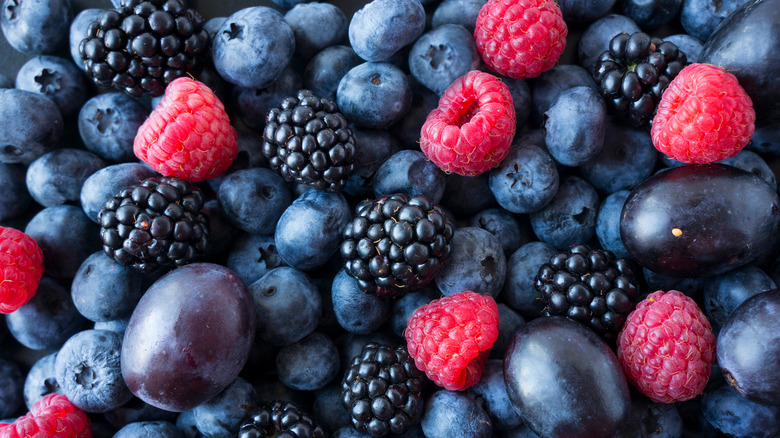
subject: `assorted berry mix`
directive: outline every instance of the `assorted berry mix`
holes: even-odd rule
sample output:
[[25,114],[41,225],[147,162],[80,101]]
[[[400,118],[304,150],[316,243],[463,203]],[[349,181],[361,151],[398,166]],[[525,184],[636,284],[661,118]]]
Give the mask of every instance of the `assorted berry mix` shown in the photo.
[[430,283],[449,259],[454,228],[443,210],[424,195],[410,196],[395,193],[375,200],[366,200],[357,205],[355,217],[344,229],[340,252],[346,272],[357,280],[357,284],[364,292],[384,296],[398,296],[419,290]]
[[687,0],[671,11],[664,0],[649,0],[650,18],[633,1],[471,0],[384,0],[191,2],[184,0],[116,0],[93,9],[68,0],[4,1],[0,21],[8,61],[0,69],[0,279],[0,437],[231,437],[250,438],[522,436],[776,436],[780,431],[779,348],[780,204],[775,171],[780,167],[780,37],[778,0],[740,1],[711,14],[704,0]]

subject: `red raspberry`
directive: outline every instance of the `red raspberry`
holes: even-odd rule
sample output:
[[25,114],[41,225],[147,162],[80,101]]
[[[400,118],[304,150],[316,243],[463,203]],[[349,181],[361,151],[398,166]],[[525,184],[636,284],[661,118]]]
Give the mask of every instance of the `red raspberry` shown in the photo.
[[85,413],[73,405],[64,394],[53,393],[45,396],[32,406],[29,413],[19,418],[13,423],[0,423],[0,438],[23,438],[27,437],[38,438],[92,438],[91,422]]
[[667,403],[689,400],[701,394],[709,378],[715,355],[715,339],[709,322],[694,301],[679,291],[671,290],[667,292],[656,291],[640,302],[630,314],[618,338],[617,356],[629,381],[653,401]]
[[0,227],[0,313],[11,313],[29,301],[35,294],[44,270],[43,263],[43,253],[34,238],[16,229]]
[[477,48],[487,66],[497,73],[514,78],[532,78],[553,67],[563,52],[566,44],[567,26],[563,19],[561,10],[553,0],[489,0],[481,9],[476,21],[475,40]]
[[507,86],[496,77],[490,74],[478,71],[471,71],[453,82],[442,95],[437,108],[430,112],[421,130],[420,146],[423,153],[442,170],[466,176],[476,176],[498,165],[507,155],[516,130],[515,113],[511,95]]
[[719,161],[735,155],[748,143],[754,133],[755,112],[750,98],[738,82],[736,77],[719,67],[708,64],[690,64],[680,71],[663,93],[655,116],[652,123],[651,134],[653,143],[658,150],[676,160],[689,163],[709,163]]
[[202,83],[183,76],[169,84],[161,101],[139,129],[134,142],[134,153],[138,158],[163,175],[176,177],[193,182],[198,182],[217,177],[229,167],[237,154],[237,134],[231,123],[222,103],[208,87]]
[[425,372],[432,381],[448,390],[463,390],[477,383],[481,376],[491,348],[498,337],[498,311],[496,303],[490,295],[484,295],[469,291],[465,291],[435,300],[418,308],[409,319],[405,335],[409,354],[414,358],[416,367]]

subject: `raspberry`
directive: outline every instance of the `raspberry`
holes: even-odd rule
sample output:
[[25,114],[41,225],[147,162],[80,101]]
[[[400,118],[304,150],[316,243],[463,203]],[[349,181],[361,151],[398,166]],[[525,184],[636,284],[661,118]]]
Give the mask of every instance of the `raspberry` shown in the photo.
[[490,295],[484,295],[469,291],[464,291],[435,300],[416,309],[409,319],[405,333],[409,354],[414,358],[416,367],[425,373],[434,383],[448,390],[463,390],[477,383],[481,376],[491,348],[498,337],[498,311],[496,303]]
[[465,176],[476,176],[498,165],[507,155],[516,129],[515,112],[511,95],[507,86],[496,77],[490,74],[478,71],[471,71],[453,82],[442,95],[437,108],[430,112],[421,130],[420,146],[423,153],[440,168],[446,172],[452,172]]
[[658,150],[676,160],[689,163],[709,163],[719,161],[735,155],[747,144],[754,132],[755,112],[750,98],[738,82],[734,75],[717,66],[706,64],[690,64],[683,69],[664,91],[652,124],[651,134],[653,143]]
[[30,236],[13,228],[5,228],[0,226],[0,313],[9,313],[13,312],[26,303],[34,296],[43,273],[43,253],[35,240]]
[[172,82],[167,88],[161,101],[139,129],[134,142],[134,153],[141,160],[160,173],[166,176],[173,176],[192,182],[198,182],[217,177],[229,167],[237,154],[237,133],[231,125],[223,104],[209,88],[202,83],[189,78],[179,78]]
[[537,77],[543,72],[553,67],[563,52],[566,44],[567,26],[563,19],[561,10],[553,0],[491,0],[481,8],[476,21],[475,40],[477,48],[487,66],[497,73],[517,79]]
[[715,339],[709,322],[693,300],[675,289],[668,292],[656,291],[638,304],[628,319],[618,338],[617,356],[629,381],[653,401],[667,403],[689,400],[701,394],[709,378],[715,355]]
[[65,395],[57,393],[53,393],[45,396],[32,406],[29,413],[19,418],[13,423],[0,423],[0,438],[46,437],[51,438],[90,438],[92,434],[90,420],[84,412],[73,405]]

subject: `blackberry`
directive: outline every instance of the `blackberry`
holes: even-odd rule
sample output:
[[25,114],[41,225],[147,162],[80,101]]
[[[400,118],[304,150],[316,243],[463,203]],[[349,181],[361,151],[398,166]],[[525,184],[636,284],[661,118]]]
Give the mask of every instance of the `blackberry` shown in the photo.
[[325,429],[314,421],[313,417],[292,402],[280,400],[275,400],[254,408],[242,422],[238,434],[238,438],[323,438],[327,436]]
[[357,280],[358,285],[364,292],[384,296],[396,296],[421,289],[438,274],[451,255],[451,244],[454,228],[441,208],[424,195],[408,196],[401,193],[381,197],[375,200],[364,200],[356,206],[356,216],[344,229],[340,250],[346,272]]
[[293,97],[285,98],[279,107],[271,109],[267,116],[264,131],[263,153],[269,161],[270,167],[287,181],[296,181],[321,191],[341,192],[354,169],[355,140],[344,116],[332,100],[318,97],[308,90],[301,90]]
[[117,87],[134,96],[148,94],[153,97],[163,94],[166,86],[175,79],[187,75],[197,75],[203,67],[203,58],[209,49],[209,36],[203,27],[204,21],[197,11],[186,7],[183,0],[122,0],[118,8],[101,12],[96,20],[89,24],[86,37],[80,43],[79,50],[87,75],[100,87]]
[[629,35],[624,32],[613,37],[609,44],[609,49],[601,53],[597,59],[593,74],[602,95],[605,99],[610,112],[626,120],[635,127],[646,125],[653,117],[663,92],[687,63],[687,57],[674,43],[640,32]]
[[121,264],[130,265],[144,272],[151,272],[160,267],[184,265],[205,252],[209,233],[208,218],[202,210],[204,203],[204,197],[200,189],[179,178],[171,177],[147,178],[138,185],[123,189],[119,194],[111,198],[100,211],[98,215],[104,252]]
[[421,393],[424,382],[425,374],[415,367],[414,360],[403,346],[394,347],[372,342],[365,345],[360,354],[354,357],[346,371],[342,383],[343,402],[350,413],[353,426],[358,431],[377,437],[390,434],[397,435],[405,432],[412,426],[420,422],[424,407]]
[[610,250],[592,249],[585,244],[571,246],[568,251],[559,252],[552,256],[549,261],[541,266],[535,278],[535,289],[541,293],[545,307],[543,313],[548,316],[555,315],[566,316],[590,327],[608,341],[614,342],[629,313],[633,310],[638,293],[638,281],[631,262],[622,258],[618,259]]

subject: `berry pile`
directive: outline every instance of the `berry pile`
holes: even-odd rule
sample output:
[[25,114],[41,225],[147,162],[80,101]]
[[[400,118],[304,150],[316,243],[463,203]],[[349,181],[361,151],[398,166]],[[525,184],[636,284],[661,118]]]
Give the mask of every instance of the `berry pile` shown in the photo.
[[716,8],[704,0],[686,0],[672,9],[669,1],[437,0],[236,1],[116,0],[85,10],[86,1],[7,0],[3,3],[0,78],[0,349],[0,436],[163,437],[542,436],[777,436],[780,431],[780,333],[776,316],[780,311],[780,198],[775,171],[780,168],[780,1],[742,0]]

